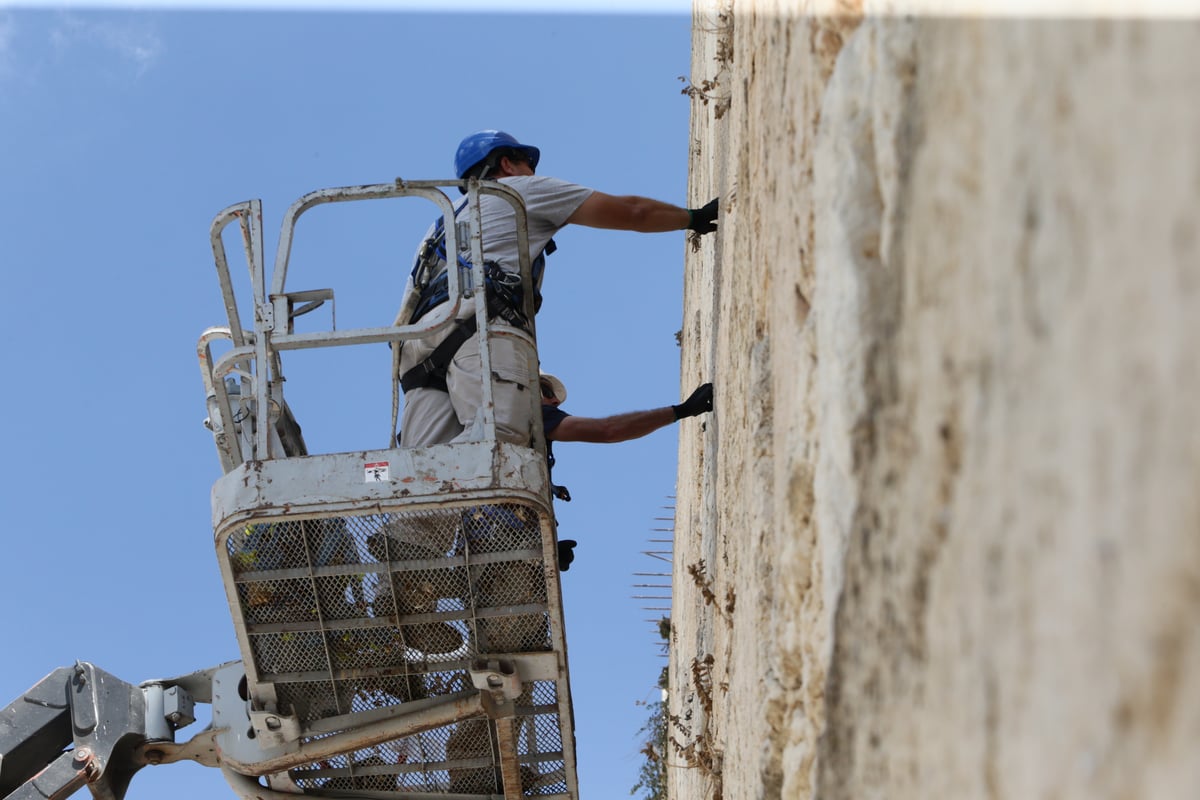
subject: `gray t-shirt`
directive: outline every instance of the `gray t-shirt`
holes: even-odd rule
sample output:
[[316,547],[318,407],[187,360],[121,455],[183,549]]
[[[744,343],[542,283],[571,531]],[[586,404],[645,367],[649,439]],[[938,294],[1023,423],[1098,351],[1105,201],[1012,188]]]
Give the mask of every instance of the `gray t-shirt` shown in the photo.
[[[554,235],[566,225],[566,221],[592,193],[592,189],[547,176],[515,176],[502,178],[501,182],[518,192],[522,197],[526,208],[531,259],[536,257]],[[517,240],[513,209],[507,201],[493,195],[482,195],[481,200],[482,235],[485,261],[494,261],[507,271],[518,272]],[[460,251],[469,259],[469,241],[459,241]],[[431,237],[435,229],[432,225],[425,237]],[[461,209],[458,218],[462,220],[464,216]],[[455,206],[460,210],[462,203]]]
[[[547,176],[515,176],[499,179],[522,196],[526,209],[531,260],[541,253],[551,238],[565,226],[567,220],[592,193],[592,189]],[[514,211],[506,200],[492,195],[485,195],[480,198],[484,260],[497,262],[505,271],[518,273],[519,267]],[[407,320],[416,306],[418,295],[410,277],[407,283],[399,319]],[[457,315],[462,318],[474,312],[473,300],[466,300]],[[460,241],[460,249],[469,261],[469,241]],[[434,229],[432,225],[425,238],[432,236]]]
[[[536,257],[555,234],[565,226],[567,220],[592,193],[592,189],[547,176],[516,176],[503,178],[499,181],[522,195],[527,213],[530,254],[531,259]],[[485,261],[496,261],[505,271],[517,272],[519,268],[514,213],[508,202],[501,198],[486,194],[481,200],[482,233]]]

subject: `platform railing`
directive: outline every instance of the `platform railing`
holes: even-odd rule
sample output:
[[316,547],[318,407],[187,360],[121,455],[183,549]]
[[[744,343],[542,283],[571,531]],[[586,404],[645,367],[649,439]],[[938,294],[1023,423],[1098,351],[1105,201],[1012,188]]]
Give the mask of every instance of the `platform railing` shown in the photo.
[[[453,204],[442,189],[465,185],[454,181],[398,181],[391,183],[316,190],[296,200],[284,215],[274,268],[268,280],[262,253],[261,204],[257,199],[229,206],[217,215],[209,232],[226,310],[233,349],[214,363],[201,363],[211,373],[206,377],[218,395],[226,390],[223,376],[237,371],[250,372],[246,364],[251,361],[259,378],[253,384],[254,409],[278,408],[283,402],[283,351],[400,341],[431,336],[455,323],[464,300],[479,292],[462,286],[458,269],[448,270],[449,300],[413,324],[404,324],[399,314],[391,326],[295,333],[292,329],[295,302],[311,300],[315,292],[288,291],[287,275],[296,226],[303,214],[324,204],[406,197],[421,197],[433,203],[449,220],[455,217]],[[469,250],[473,273],[472,287],[484,286],[479,204],[481,196],[494,195],[510,203],[516,218],[520,270],[530,328],[528,334],[510,330],[492,331],[484,302],[475,303],[483,375],[490,375],[490,351],[486,344],[489,334],[535,338],[527,220],[521,196],[500,182],[471,180],[467,185],[466,215],[470,232]],[[225,228],[236,221],[240,226],[254,298],[254,332],[244,332],[222,236]],[[270,425],[256,425],[252,451],[244,457],[260,460],[279,456],[271,447]],[[485,439],[494,439],[494,412],[490,382],[482,383]],[[459,225],[446,225],[446,252],[457,253]],[[393,371],[393,394],[397,393],[399,376]],[[536,396],[530,402],[536,414]],[[536,363],[530,365],[536,375]]]

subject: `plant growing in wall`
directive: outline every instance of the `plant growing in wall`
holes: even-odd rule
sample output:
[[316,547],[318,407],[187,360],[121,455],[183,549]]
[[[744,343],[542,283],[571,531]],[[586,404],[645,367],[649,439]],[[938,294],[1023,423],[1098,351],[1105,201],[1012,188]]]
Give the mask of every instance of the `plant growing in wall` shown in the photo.
[[[648,718],[638,732],[642,747],[640,751],[645,758],[639,769],[638,782],[631,788],[630,795],[637,795],[640,791],[642,800],[666,800],[666,757],[668,744],[666,695],[669,685],[669,669],[663,666],[657,684],[661,692],[661,699],[644,704],[649,712]],[[659,623],[659,634],[662,639],[661,646],[665,652],[669,646],[671,626],[669,617],[663,617]]]

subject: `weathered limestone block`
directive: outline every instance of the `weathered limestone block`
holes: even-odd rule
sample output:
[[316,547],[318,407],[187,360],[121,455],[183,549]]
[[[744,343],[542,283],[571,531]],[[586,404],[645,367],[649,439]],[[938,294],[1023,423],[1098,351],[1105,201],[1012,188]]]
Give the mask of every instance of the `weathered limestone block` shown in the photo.
[[1180,798],[1200,795],[1200,428],[1193,419],[1200,398],[1200,131],[1200,23],[1194,20],[930,18],[879,15],[877,5],[752,3],[728,0],[697,10],[693,72],[693,195],[724,197],[722,229],[691,258],[685,310],[684,383],[717,375],[716,415],[681,434],[672,669],[673,796],[871,798]]

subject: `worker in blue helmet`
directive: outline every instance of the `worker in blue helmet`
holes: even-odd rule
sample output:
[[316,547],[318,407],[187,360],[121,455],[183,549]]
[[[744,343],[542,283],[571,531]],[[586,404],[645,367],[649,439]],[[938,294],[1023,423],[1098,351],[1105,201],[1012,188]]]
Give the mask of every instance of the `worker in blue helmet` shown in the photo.
[[[719,211],[717,198],[694,210],[644,197],[612,195],[552,177],[536,174],[541,150],[499,130],[484,130],[463,138],[454,156],[455,175],[461,179],[479,178],[499,181],[520,194],[525,204],[535,292],[539,289],[546,256],[555,248],[551,237],[568,224],[648,233],[690,230],[701,236],[716,230]],[[458,324],[429,337],[403,342],[399,370],[405,398],[399,443],[407,448],[478,439],[477,426],[482,405],[482,385],[478,338],[472,334],[478,293],[461,304]],[[489,283],[488,310],[494,333],[489,343],[497,438],[526,446],[533,440],[535,423],[528,392],[537,390],[536,355],[524,339],[504,334],[504,328],[525,328],[524,300],[519,291],[490,290],[494,287],[520,286],[515,214],[507,201],[485,194],[481,199],[483,255]],[[446,262],[465,257],[461,253],[448,260],[444,251],[444,219],[431,228],[418,251],[402,305],[401,321],[412,324],[447,300]]]

